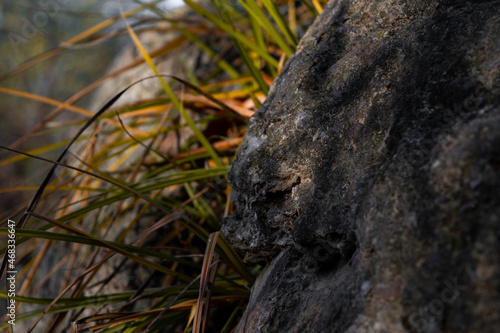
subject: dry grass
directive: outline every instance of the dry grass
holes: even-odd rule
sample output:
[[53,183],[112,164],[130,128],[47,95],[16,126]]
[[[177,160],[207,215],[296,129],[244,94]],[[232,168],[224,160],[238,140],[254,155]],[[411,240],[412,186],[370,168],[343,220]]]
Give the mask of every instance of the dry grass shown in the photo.
[[[229,199],[231,189],[226,183],[227,172],[244,135],[248,119],[264,100],[273,79],[293,53],[298,41],[298,30],[303,31],[322,7],[318,1],[296,1],[242,0],[234,7],[215,0],[211,11],[188,0],[185,1],[198,16],[172,18],[158,10],[155,4],[139,4],[137,8],[96,25],[1,76],[1,82],[55,56],[63,50],[73,49],[125,34],[129,35],[140,56],[129,63],[105,75],[64,101],[0,86],[0,92],[50,105],[55,108],[32,130],[3,150],[17,153],[0,159],[0,168],[24,163],[28,159],[36,159],[51,168],[39,185],[21,184],[15,187],[1,188],[0,192],[25,192],[33,194],[30,204],[12,208],[4,216],[16,221],[17,307],[17,322],[26,321],[31,331],[44,332],[68,331],[95,332],[177,331],[181,332],[232,331],[245,307],[251,287],[260,267],[247,267],[219,233],[222,218],[234,211]],[[76,102],[108,81],[146,63],[155,76],[138,78],[132,86],[148,80],[158,80],[161,87],[154,97],[122,105],[117,104],[131,87],[125,87],[97,112],[76,106]],[[193,70],[186,74],[190,82],[161,73],[156,66],[161,57],[182,55],[183,45],[197,46],[213,63],[209,72],[198,78]],[[176,37],[153,50],[147,50],[140,38],[148,31],[167,31]],[[33,144],[42,133],[69,133],[73,133],[70,140],[58,140],[21,152],[27,141]],[[209,36],[218,36],[239,52],[237,57],[224,57],[209,42]],[[104,29],[120,22],[126,22],[125,28],[111,33]],[[0,276],[4,276],[6,245],[2,245],[0,252],[4,258]],[[157,15],[154,19],[139,15],[148,8]],[[78,115],[64,121],[57,121],[59,115],[68,113]],[[8,327],[4,315],[0,323],[2,330]],[[0,235],[8,235],[8,228],[0,228]],[[0,292],[0,297],[6,299],[6,292]]]

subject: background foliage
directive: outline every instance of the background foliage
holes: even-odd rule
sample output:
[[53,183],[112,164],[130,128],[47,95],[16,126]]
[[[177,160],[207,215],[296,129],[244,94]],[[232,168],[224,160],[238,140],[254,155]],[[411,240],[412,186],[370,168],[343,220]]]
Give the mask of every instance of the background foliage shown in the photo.
[[[167,1],[141,2],[73,2],[52,0],[31,4],[14,2],[3,4],[1,47],[4,51],[0,77],[1,110],[3,117],[0,141],[4,148],[0,153],[2,212],[0,235],[7,236],[7,218],[17,221],[17,323],[35,331],[121,331],[230,331],[235,328],[248,299],[251,286],[260,268],[246,266],[218,232],[222,218],[232,213],[226,176],[232,160],[243,138],[248,119],[264,100],[274,79],[294,51],[301,36],[322,8],[319,1],[290,1],[251,0],[202,2],[187,0],[185,8],[170,13]],[[125,51],[134,48],[135,59],[107,71],[114,55]],[[184,66],[175,69],[177,78],[161,70],[163,61],[176,57]],[[96,92],[111,81],[115,90],[101,102]],[[119,79],[134,70],[142,72],[129,86]],[[153,44],[146,43],[148,32],[167,36]],[[134,96],[132,90],[147,83],[149,94]],[[188,64],[194,48],[198,51],[194,67]],[[4,256],[7,246],[1,245],[0,254]],[[4,315],[0,327],[7,329]],[[6,293],[2,290],[0,298],[6,300]]]

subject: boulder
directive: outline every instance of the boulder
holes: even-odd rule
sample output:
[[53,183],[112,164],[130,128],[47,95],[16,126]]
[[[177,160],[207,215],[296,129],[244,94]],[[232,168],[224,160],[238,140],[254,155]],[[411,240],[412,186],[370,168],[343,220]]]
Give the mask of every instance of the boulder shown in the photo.
[[266,101],[251,119],[246,137],[229,174],[235,213],[223,221],[223,234],[247,261],[265,265],[252,290],[250,302],[237,332],[495,332],[500,325],[500,1],[335,0],[329,3],[302,39],[298,48],[274,83]]

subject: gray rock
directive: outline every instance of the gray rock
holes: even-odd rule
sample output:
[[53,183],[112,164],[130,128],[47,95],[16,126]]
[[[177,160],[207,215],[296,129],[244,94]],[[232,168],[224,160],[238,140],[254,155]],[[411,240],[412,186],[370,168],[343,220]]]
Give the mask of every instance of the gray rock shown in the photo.
[[223,234],[248,261],[267,264],[253,288],[250,302],[237,332],[495,332],[500,322],[500,1],[482,1],[332,0],[303,38],[296,53],[273,84],[269,97],[251,120],[247,134],[229,175],[237,212],[223,221]]

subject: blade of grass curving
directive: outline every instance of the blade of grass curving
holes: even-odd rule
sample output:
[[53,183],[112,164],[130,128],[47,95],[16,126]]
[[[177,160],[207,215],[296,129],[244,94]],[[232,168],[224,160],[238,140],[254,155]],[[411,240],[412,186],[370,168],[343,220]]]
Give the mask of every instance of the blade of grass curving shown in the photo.
[[205,147],[210,155],[217,165],[222,166],[223,164],[217,154],[208,141],[189,115],[185,110],[182,104],[176,96],[170,87],[160,74],[148,53],[135,33],[128,23],[125,16],[122,17],[125,23],[130,36],[141,54],[144,58],[146,62],[156,75],[158,78],[163,88],[181,114],[184,119],[194,133],[199,142]]
[[147,145],[137,139],[128,131],[119,114],[115,111],[117,117],[122,127],[122,128],[129,137],[140,145],[144,147],[147,151],[150,151],[154,153],[164,160],[168,162],[169,160],[169,158],[158,151]]

